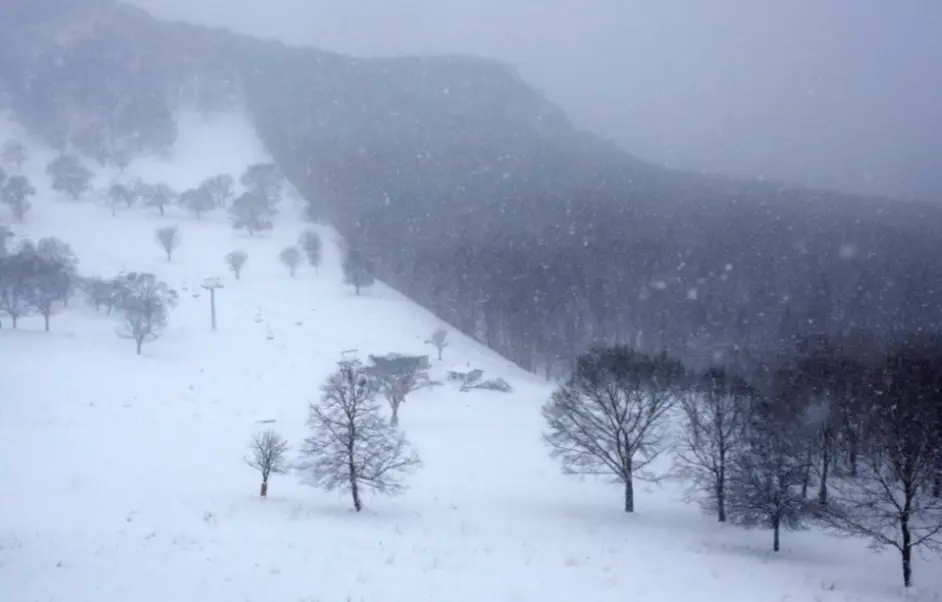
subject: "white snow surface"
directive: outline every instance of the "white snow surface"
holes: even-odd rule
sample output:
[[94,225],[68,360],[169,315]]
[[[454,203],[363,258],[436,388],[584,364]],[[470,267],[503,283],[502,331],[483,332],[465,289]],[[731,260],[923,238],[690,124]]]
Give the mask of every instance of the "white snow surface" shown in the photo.
[[[27,172],[39,192],[24,224],[12,226],[20,237],[57,236],[73,246],[84,275],[114,276],[119,270],[153,271],[182,295],[165,335],[135,357],[133,343],[115,336],[115,322],[77,299],[43,333],[41,318],[25,318],[14,332],[5,318],[0,340],[0,601],[191,602],[226,601],[513,602],[741,602],[893,600],[902,598],[898,554],[873,554],[861,540],[834,538],[813,530],[783,534],[783,551],[772,554],[770,533],[722,526],[681,500],[680,487],[671,483],[637,486],[636,515],[621,512],[621,489],[604,481],[563,476],[542,445],[540,408],[551,386],[454,331],[442,363],[425,340],[440,323],[429,313],[381,283],[356,296],[342,281],[332,229],[319,226],[327,248],[319,274],[305,266],[291,279],[276,255],[304,229],[295,206],[284,200],[274,232],[254,238],[232,231],[218,209],[200,221],[172,207],[162,219],[151,208],[111,211],[91,201],[72,202],[51,191],[43,167],[52,154],[33,145]],[[448,366],[469,364],[511,382],[514,393],[458,392],[455,383],[413,394],[402,409],[402,425],[426,464],[400,498],[366,497],[363,513],[353,512],[349,498],[302,486],[294,474],[273,477],[269,500],[258,499],[258,475],[243,462],[249,437],[260,428],[274,427],[296,445],[305,437],[307,408],[344,350],[430,354],[434,376],[443,379]],[[171,159],[136,160],[126,173],[182,189],[223,171],[237,178],[247,164],[267,158],[248,121],[238,115],[184,116],[181,121],[181,138]],[[908,599],[938,600],[942,579],[938,561],[916,560],[917,586]],[[167,223],[179,226],[183,243],[169,263],[154,239],[154,229]],[[210,332],[208,296],[198,285],[213,275],[226,285],[217,295],[219,330]],[[238,248],[250,255],[240,282],[223,266],[223,254]],[[103,188],[115,174],[98,173],[95,184]],[[6,122],[0,137],[22,134]]]

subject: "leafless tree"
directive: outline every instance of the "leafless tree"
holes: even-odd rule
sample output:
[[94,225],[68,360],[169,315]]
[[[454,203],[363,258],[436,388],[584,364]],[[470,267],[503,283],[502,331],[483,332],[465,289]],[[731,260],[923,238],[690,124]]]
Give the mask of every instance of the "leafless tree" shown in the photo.
[[716,368],[707,372],[698,378],[697,385],[680,398],[683,417],[679,439],[677,443],[674,470],[675,474],[690,483],[690,494],[698,496],[703,509],[716,515],[719,522],[727,522],[726,502],[730,463],[737,453],[742,452],[746,438],[746,429],[757,394],[745,381]]
[[302,257],[301,252],[295,246],[289,246],[282,250],[279,256],[282,263],[289,269],[289,273],[291,277],[295,276],[297,268],[300,264]]
[[447,336],[448,338],[448,331],[444,328],[441,327],[436,329],[426,343],[434,346],[437,351],[438,359],[440,362],[442,359],[443,350],[448,346]]
[[426,367],[428,359],[423,356],[409,357],[390,355],[385,357],[369,356],[374,365],[365,368],[364,372],[368,374],[385,397],[391,409],[390,425],[399,426],[399,410],[409,394],[415,391],[435,384],[429,377]]
[[286,440],[273,430],[267,430],[260,433],[256,433],[249,444],[250,456],[245,459],[247,463],[261,473],[262,480],[260,488],[260,497],[267,497],[270,476],[274,474],[283,474],[287,472],[288,467],[285,456],[289,446]]
[[551,449],[551,456],[560,459],[564,473],[587,475],[608,475],[624,486],[624,512],[634,512],[633,478],[653,479],[644,469],[668,446],[665,419],[677,401],[677,391],[683,382],[684,372],[680,365],[664,356],[650,357],[625,346],[592,349],[578,358],[574,372],[565,384],[555,391],[543,409],[543,415],[549,428],[544,438]]
[[918,355],[905,351],[890,357],[878,377],[873,379],[871,406],[865,414],[862,445],[856,477],[832,480],[830,502],[822,513],[830,524],[844,532],[869,538],[875,546],[896,548],[900,553],[904,587],[912,586],[912,554],[919,548],[942,554],[942,499],[934,496],[932,490],[936,475],[938,435],[935,417],[940,398],[939,379],[942,357]]
[[247,253],[237,250],[229,253],[225,256],[225,261],[228,266],[235,276],[237,280],[240,279],[241,272],[247,260]]
[[124,321],[118,331],[119,336],[135,340],[137,355],[141,354],[143,343],[156,339],[162,332],[166,325],[170,310],[177,304],[177,293],[165,283],[157,279],[153,274],[141,273],[126,273],[115,280],[119,297],[115,305]]
[[180,244],[180,235],[177,227],[173,226],[160,227],[156,232],[156,239],[165,252],[167,256],[168,261],[172,260],[172,253]]
[[307,483],[330,491],[337,490],[347,491],[351,494],[354,508],[359,512],[362,508],[361,491],[364,487],[381,494],[396,494],[405,490],[404,477],[421,466],[420,458],[410,447],[405,436],[382,417],[377,403],[375,385],[357,361],[343,361],[322,387],[323,396],[319,403],[311,403],[308,423],[312,433],[305,440],[301,451],[302,459],[298,467]]
[[757,399],[752,409],[743,448],[732,456],[729,461],[726,505],[730,522],[749,528],[768,527],[773,531],[773,551],[780,551],[780,535],[782,528],[793,530],[803,528],[812,509],[801,489],[806,467],[806,426],[800,409],[786,399],[771,395]]

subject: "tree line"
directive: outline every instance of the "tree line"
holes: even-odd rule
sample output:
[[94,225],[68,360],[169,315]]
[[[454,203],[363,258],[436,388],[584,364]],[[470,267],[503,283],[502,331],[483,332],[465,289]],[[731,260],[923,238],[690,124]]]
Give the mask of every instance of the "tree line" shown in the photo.
[[634,480],[658,478],[647,469],[661,455],[672,455],[671,476],[687,483],[689,497],[721,522],[771,529],[774,551],[779,551],[781,531],[816,524],[833,531],[865,537],[875,545],[900,551],[903,584],[912,585],[912,556],[918,550],[942,553],[942,338],[909,340],[897,345],[877,361],[863,363],[830,345],[796,357],[760,382],[752,382],[725,367],[693,372],[665,354],[649,355],[624,345],[594,348],[580,356],[570,377],[556,390],[542,411],[548,427],[544,439],[566,473],[611,476],[624,485],[624,511],[634,512]]

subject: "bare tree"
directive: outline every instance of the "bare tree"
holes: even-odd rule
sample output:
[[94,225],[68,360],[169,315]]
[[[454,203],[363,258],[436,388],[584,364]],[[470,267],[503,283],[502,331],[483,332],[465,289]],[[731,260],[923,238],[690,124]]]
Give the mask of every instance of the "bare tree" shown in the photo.
[[768,527],[773,531],[773,551],[780,551],[780,535],[782,527],[792,530],[803,528],[811,508],[801,489],[806,465],[804,454],[806,447],[804,439],[805,427],[801,413],[788,400],[777,397],[764,397],[756,401],[751,413],[744,446],[730,460],[728,472],[727,510],[730,522],[749,528]]
[[633,478],[651,479],[643,469],[668,447],[665,419],[675,403],[685,373],[680,365],[664,356],[651,357],[637,352],[625,346],[615,346],[610,348],[595,348],[579,357],[574,371],[566,383],[554,392],[542,411],[548,426],[544,439],[551,449],[551,455],[561,461],[564,474],[607,475],[624,486],[624,512],[634,512]]
[[904,350],[891,357],[872,384],[871,407],[865,412],[862,448],[857,477],[832,480],[830,503],[822,511],[829,523],[844,532],[869,538],[875,546],[896,548],[900,553],[904,587],[912,586],[912,552],[921,548],[942,554],[942,499],[931,494],[936,473],[938,436],[935,420],[936,406],[940,403],[939,374],[942,369],[942,355],[931,355]]
[[392,354],[384,357],[370,356],[372,366],[364,368],[364,372],[374,379],[377,387],[383,394],[389,404],[391,411],[390,425],[399,426],[399,410],[409,394],[422,388],[428,387],[434,384],[430,379],[426,368],[428,359],[424,356],[400,356]]
[[170,310],[177,305],[177,293],[165,283],[157,279],[153,274],[143,273],[127,273],[116,279],[116,290],[119,291],[116,306],[123,320],[123,324],[118,331],[119,336],[134,340],[136,344],[136,354],[141,355],[143,343],[154,340],[159,337],[166,325]]
[[443,360],[442,359],[443,350],[448,346],[447,336],[448,338],[448,331],[442,327],[436,329],[426,343],[434,346],[437,351],[439,361]]
[[697,385],[690,390],[690,394],[681,396],[683,418],[680,435],[676,448],[674,473],[691,483],[689,493],[700,497],[701,506],[707,511],[716,514],[719,522],[727,522],[726,503],[729,466],[736,453],[741,453],[745,444],[746,429],[757,394],[745,381],[716,368],[707,372],[698,378]]
[[225,262],[235,276],[237,280],[240,279],[241,272],[247,260],[247,254],[239,250],[228,253],[225,257]]
[[274,474],[286,474],[288,467],[285,456],[289,447],[288,442],[272,429],[260,433],[256,433],[249,444],[250,456],[245,459],[247,463],[261,473],[262,480],[260,488],[260,497],[267,497],[270,476]]
[[310,265],[314,268],[316,274],[322,259],[322,244],[321,239],[317,232],[313,230],[306,230],[299,238],[299,245],[303,250]]
[[323,396],[320,402],[311,404],[308,423],[312,434],[305,439],[301,452],[302,458],[299,468],[306,483],[332,491],[337,489],[351,493],[354,509],[359,512],[362,508],[361,489],[365,487],[377,493],[393,495],[401,492],[406,488],[402,478],[422,465],[419,457],[410,447],[404,434],[383,419],[376,401],[376,390],[370,378],[357,361],[343,361],[322,387]]
[[177,227],[173,226],[160,227],[156,232],[156,239],[166,254],[168,261],[172,260],[173,251],[180,245],[180,235]]
[[301,252],[296,247],[290,246],[282,250],[279,256],[282,263],[289,269],[289,273],[291,277],[295,276],[297,268],[300,264],[302,257]]

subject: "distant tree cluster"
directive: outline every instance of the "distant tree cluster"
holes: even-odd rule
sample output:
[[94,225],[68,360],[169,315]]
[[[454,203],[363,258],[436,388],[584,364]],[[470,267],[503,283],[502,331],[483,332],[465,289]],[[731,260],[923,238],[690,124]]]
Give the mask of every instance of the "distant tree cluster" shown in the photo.
[[55,238],[49,237],[37,241],[23,240],[14,251],[0,254],[0,310],[9,317],[13,328],[17,328],[19,318],[37,313],[43,317],[45,330],[49,332],[51,316],[62,306],[66,305],[78,282],[77,259],[69,245]]
[[117,316],[119,323],[117,331],[118,336],[134,341],[136,353],[141,355],[144,344],[155,340],[160,337],[167,326],[171,310],[178,304],[178,293],[151,273],[125,272],[112,279],[86,278],[83,283],[85,292],[90,303],[98,310],[105,308],[108,314]]
[[[696,373],[664,355],[649,356],[624,346],[594,348],[580,356],[571,377],[557,389],[542,411],[547,423],[546,442],[566,473],[609,476],[624,486],[624,510],[634,512],[634,478],[654,478],[645,469],[658,456],[671,451],[675,460],[672,475],[688,482],[690,496],[719,519],[748,527],[767,527],[773,532],[773,550],[780,550],[780,531],[816,524],[845,533],[866,537],[879,547],[891,547],[900,551],[904,586],[912,585],[912,554],[918,549],[942,553],[942,338],[901,343],[880,360],[864,364],[848,356],[835,346],[822,346],[781,365],[767,378],[756,383],[720,368]],[[668,429],[673,422],[680,426],[673,434]]]

